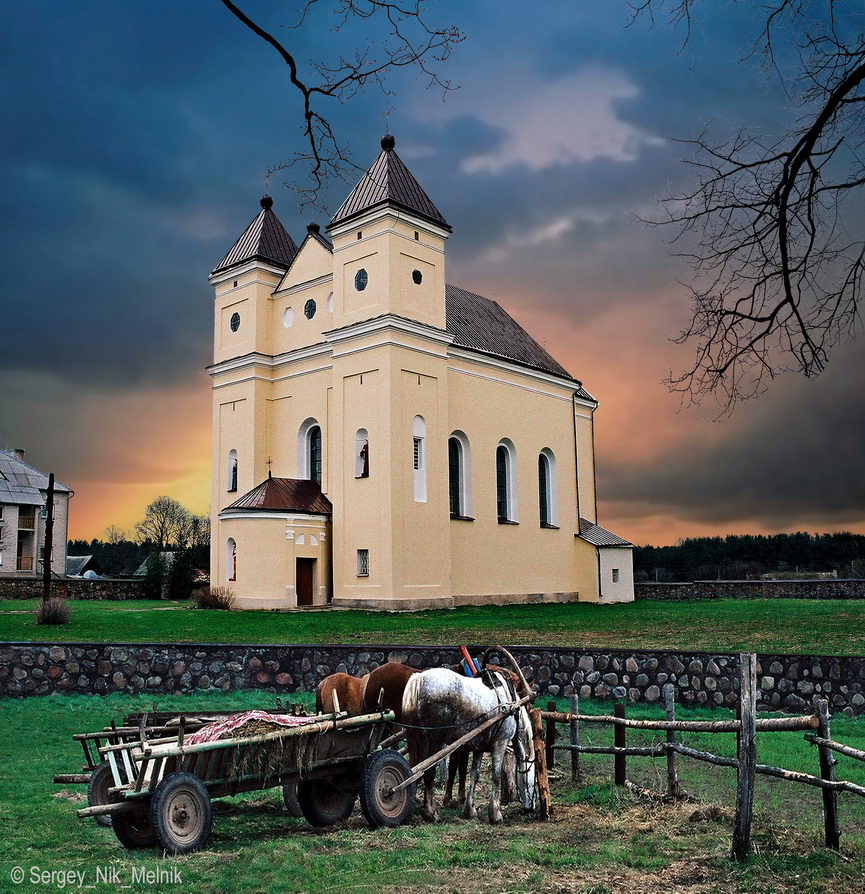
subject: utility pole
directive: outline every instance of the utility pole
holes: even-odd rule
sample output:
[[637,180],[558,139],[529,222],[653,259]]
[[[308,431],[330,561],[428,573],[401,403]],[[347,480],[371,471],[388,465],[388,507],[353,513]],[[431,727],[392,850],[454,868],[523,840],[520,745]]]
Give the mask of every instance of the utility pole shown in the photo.
[[47,515],[46,519],[43,562],[43,600],[47,600],[50,596],[51,580],[51,566],[53,543],[54,501],[54,491],[55,477],[53,471],[49,476],[46,500]]

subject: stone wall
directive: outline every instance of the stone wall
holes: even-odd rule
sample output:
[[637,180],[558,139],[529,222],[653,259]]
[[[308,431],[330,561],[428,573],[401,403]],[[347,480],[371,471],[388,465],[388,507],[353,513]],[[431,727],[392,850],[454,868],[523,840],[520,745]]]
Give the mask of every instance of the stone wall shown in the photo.
[[[0,693],[15,696],[68,692],[94,693],[131,692],[162,693],[241,689],[259,689],[282,694],[313,689],[320,679],[334,671],[361,675],[389,659],[422,668],[453,664],[460,658],[456,648],[389,646],[366,648],[353,646],[145,644],[62,644],[0,643]],[[616,699],[651,703],[659,701],[663,684],[673,683],[679,704],[734,707],[738,698],[738,656],[729,653],[605,651],[516,647],[511,650],[540,695],[561,696],[576,692],[582,698]],[[829,698],[833,712],[865,713],[865,658],[786,655],[759,655],[758,699],[763,710],[806,711],[814,694]]]
[[[144,582],[140,579],[103,579],[65,578],[52,580],[52,594],[76,600],[119,600],[144,598]],[[42,579],[35,577],[0,577],[0,599],[19,599],[36,598],[42,596]]]
[[792,598],[815,599],[854,599],[865,598],[865,579],[829,579],[824,580],[697,581],[686,583],[665,583],[643,582],[635,584],[635,599],[643,599],[674,601],[728,598]]

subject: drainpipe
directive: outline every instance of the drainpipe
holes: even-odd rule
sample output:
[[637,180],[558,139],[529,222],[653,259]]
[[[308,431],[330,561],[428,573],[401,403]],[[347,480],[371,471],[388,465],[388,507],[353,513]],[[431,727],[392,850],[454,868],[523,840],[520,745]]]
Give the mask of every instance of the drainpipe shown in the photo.
[[575,390],[572,395],[572,410],[573,438],[575,469],[576,499],[576,505],[578,520],[578,531],[579,533],[580,510],[579,466],[578,453],[577,425],[576,422],[576,407],[577,391]]

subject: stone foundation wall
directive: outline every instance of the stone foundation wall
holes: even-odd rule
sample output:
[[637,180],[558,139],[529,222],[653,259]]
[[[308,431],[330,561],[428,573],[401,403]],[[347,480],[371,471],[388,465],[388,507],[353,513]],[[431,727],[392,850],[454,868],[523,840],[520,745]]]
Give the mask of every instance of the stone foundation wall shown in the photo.
[[[52,594],[76,600],[119,600],[144,598],[144,582],[140,579],[102,579],[66,578],[52,581]],[[42,597],[42,579],[35,577],[0,577],[0,599],[25,599]]]
[[[135,692],[162,693],[241,689],[257,689],[283,694],[312,689],[326,675],[340,671],[359,676],[390,659],[421,668],[449,665],[460,659],[456,648],[389,646],[366,648],[353,646],[145,644],[62,644],[0,643],[0,693],[15,696],[70,692],[87,693]],[[678,704],[734,707],[738,699],[738,655],[727,653],[605,651],[516,647],[511,650],[540,695],[561,696],[577,693],[582,698],[616,699],[634,702],[658,702],[664,683],[674,684]],[[758,694],[761,709],[805,712],[816,694],[828,698],[833,712],[865,714],[865,657],[759,655]]]
[[814,599],[856,599],[865,598],[865,579],[832,579],[828,580],[715,581],[697,581],[686,583],[663,583],[643,582],[635,584],[635,599],[646,599],[672,601],[729,598],[791,598]]

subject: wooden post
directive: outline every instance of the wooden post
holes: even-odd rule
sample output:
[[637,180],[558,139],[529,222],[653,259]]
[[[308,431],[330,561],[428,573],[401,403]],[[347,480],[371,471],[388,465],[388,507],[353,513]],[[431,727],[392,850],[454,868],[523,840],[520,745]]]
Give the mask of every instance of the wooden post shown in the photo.
[[[837,792],[831,789],[824,788],[822,792],[823,804],[825,841],[826,847],[838,850],[840,842],[840,829],[837,808]],[[829,703],[827,699],[815,699],[814,703],[815,711],[819,719],[818,736],[826,740],[830,739]],[[821,778],[828,781],[834,781],[835,777],[834,767],[837,762],[830,749],[822,745],[818,745]]]
[[[556,735],[556,724],[554,718],[548,717],[546,721],[545,744],[546,760],[548,769],[553,767],[555,762],[555,754],[554,747]],[[548,712],[556,712],[556,703],[548,700],[547,707]]]
[[749,853],[750,845],[756,765],[756,655],[752,653],[740,653],[740,690],[741,722],[737,774],[737,796],[731,854],[732,860],[743,860]]
[[[626,778],[626,757],[624,753],[616,753],[614,756],[614,777],[615,785],[624,787]],[[624,749],[626,746],[626,731],[625,726],[617,723],[614,727],[614,747]],[[624,704],[618,701],[614,706],[614,716],[618,718],[625,718],[625,713]]]
[[546,761],[546,754],[541,713],[539,709],[530,709],[529,714],[532,727],[536,766],[536,783],[539,800],[538,815],[542,820],[547,821],[551,819],[551,798]]
[[43,600],[47,600],[50,596],[51,588],[51,556],[53,548],[54,497],[55,485],[55,479],[53,471],[49,476],[46,500],[47,514],[45,528],[43,566]]
[[[580,742],[579,727],[579,721],[575,719],[579,712],[579,698],[577,694],[570,695],[570,712],[574,716],[569,725],[570,735],[570,744],[573,746],[579,746]],[[576,783],[580,781],[580,757],[579,752],[575,750],[571,750],[571,773],[572,781]]]
[[[680,795],[679,785],[677,772],[678,768],[678,753],[670,747],[667,751],[667,785],[669,798],[678,799]],[[666,719],[670,721],[675,721],[675,690],[673,685],[669,683],[663,687]],[[666,733],[666,741],[675,745],[676,739],[675,730],[669,728]]]

